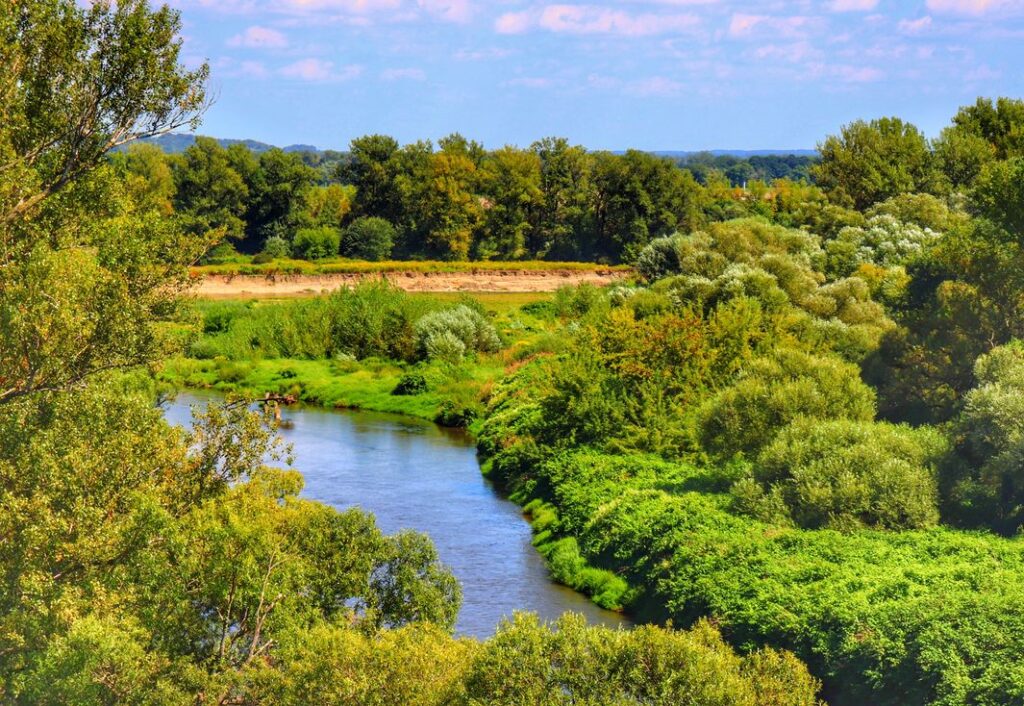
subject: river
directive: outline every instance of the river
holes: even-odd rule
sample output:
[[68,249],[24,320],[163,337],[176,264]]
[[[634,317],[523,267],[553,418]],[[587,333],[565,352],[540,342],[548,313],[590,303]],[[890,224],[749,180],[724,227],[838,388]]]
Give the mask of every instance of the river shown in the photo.
[[[387,534],[410,528],[430,535],[443,562],[450,567],[463,587],[463,602],[456,626],[457,634],[484,638],[492,635],[500,620],[518,610],[531,611],[550,621],[568,611],[584,614],[591,623],[626,626],[629,620],[616,613],[602,610],[583,596],[550,580],[543,560],[530,543],[532,533],[518,506],[501,497],[480,473],[474,445],[467,434],[414,419],[360,411],[333,411],[307,407],[286,408],[281,436],[294,448],[295,467],[306,477],[303,496],[340,508],[359,507],[374,514],[378,524]],[[188,425],[191,406],[216,398],[188,392],[165,406],[166,416],[173,424]]]

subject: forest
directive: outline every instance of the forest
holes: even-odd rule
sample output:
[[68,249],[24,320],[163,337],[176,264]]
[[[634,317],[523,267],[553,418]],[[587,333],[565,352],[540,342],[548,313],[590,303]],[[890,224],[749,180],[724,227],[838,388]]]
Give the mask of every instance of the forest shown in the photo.
[[699,154],[678,160],[634,150],[619,154],[589,151],[562,138],[546,138],[525,149],[509,146],[490,151],[456,133],[434,143],[425,141],[403,146],[389,136],[371,135],[354,139],[347,153],[309,153],[271,149],[257,153],[241,143],[224,147],[216,140],[202,136],[180,154],[165,154],[154,144],[138,143],[112,155],[113,166],[138,201],[177,219],[183,228],[198,235],[213,234],[222,242],[204,261],[224,262],[248,253],[258,263],[290,258],[317,260],[339,256],[374,261],[394,259],[588,261],[610,263],[630,262],[651,239],[696,227],[705,221],[752,214],[769,215],[776,210],[775,200],[806,187],[811,179],[811,157],[754,156],[747,159]]
[[[178,157],[134,141],[200,125],[210,68],[182,64],[179,13],[138,0],[82,5],[71,0],[29,0],[0,9],[0,285],[0,702],[15,704],[503,704],[998,705],[1024,702],[1024,592],[1024,318],[1024,100],[985,97],[959,109],[935,140],[897,117],[851,122],[820,142],[820,160],[742,176],[716,161],[700,174],[647,152],[592,153],[558,138],[490,151],[459,136],[401,147],[387,136],[360,137],[332,174],[290,154],[201,141]],[[248,404],[271,392],[312,404],[402,412],[470,430],[488,479],[524,509],[552,578],[639,622],[631,631],[597,627],[569,614],[552,624],[518,613],[483,641],[455,635],[461,588],[428,536],[409,531],[388,535],[361,509],[342,510],[302,497],[303,479],[271,421]],[[630,276],[605,290],[584,285],[529,299],[412,295],[382,280],[296,301],[200,302],[188,297],[194,264],[240,253],[267,258],[595,259],[631,265]],[[180,385],[229,392],[224,402],[197,409],[191,431],[166,423],[159,403]]]

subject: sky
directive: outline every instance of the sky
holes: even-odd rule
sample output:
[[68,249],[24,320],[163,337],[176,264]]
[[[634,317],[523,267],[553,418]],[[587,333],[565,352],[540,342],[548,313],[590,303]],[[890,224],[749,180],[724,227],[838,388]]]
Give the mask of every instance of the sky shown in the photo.
[[937,135],[958,108],[982,96],[1024,96],[1024,0],[803,0],[748,2],[733,0],[598,0],[550,3],[525,0],[168,0],[182,15],[183,60],[190,65],[209,62],[214,101],[199,132],[220,137],[256,139],[278,145],[301,143],[343,150],[354,137],[372,133],[390,134],[403,143],[460,132],[492,149],[507,144],[526,146],[544,136],[560,136],[593,149],[697,150],[706,149],[808,149],[852,120],[895,115],[914,123],[930,136]]

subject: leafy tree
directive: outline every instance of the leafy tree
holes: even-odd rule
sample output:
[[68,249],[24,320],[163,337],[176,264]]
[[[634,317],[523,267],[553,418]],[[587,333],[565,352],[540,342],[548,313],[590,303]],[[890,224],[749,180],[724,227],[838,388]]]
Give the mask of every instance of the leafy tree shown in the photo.
[[531,253],[556,259],[584,258],[593,252],[592,211],[590,205],[592,201],[591,162],[584,148],[570,145],[565,138],[546,138],[533,144],[531,150],[540,158],[540,176],[541,204],[535,228],[530,231],[528,238],[528,248]]
[[632,150],[621,156],[602,154],[596,156],[593,176],[598,254],[620,261],[632,261],[652,238],[668,235],[677,230],[689,231],[699,224],[700,188],[691,175],[676,168],[670,161],[647,153]]
[[977,179],[971,195],[971,203],[975,211],[984,217],[990,219],[1014,236],[1021,238],[1024,234],[1024,156],[1004,161],[991,163],[982,170]]
[[244,238],[246,225],[243,219],[251,193],[241,174],[233,168],[227,152],[213,138],[199,137],[174,166],[176,191],[174,202],[175,211],[180,214],[187,228],[198,235],[212,233],[217,236],[238,239]]
[[475,244],[476,255],[481,259],[496,258],[506,260],[520,259],[527,255],[543,194],[540,188],[541,170],[541,161],[534,153],[510,147],[505,147],[490,154],[483,163],[481,177],[481,190],[486,199],[482,234]]
[[[274,148],[259,155],[259,168],[251,175],[248,183],[249,195],[245,219],[248,239],[257,244],[271,236],[291,238],[300,224],[306,203],[306,196],[316,177],[315,171],[303,163],[299,155]],[[332,226],[338,228],[340,224]]]
[[801,418],[787,427],[759,454],[751,478],[739,482],[732,490],[742,509],[770,521],[780,521],[807,528],[830,528],[848,531],[867,526],[896,530],[929,527],[938,522],[938,497],[937,466],[947,450],[945,438],[937,431],[862,421],[830,420],[824,421]]
[[963,411],[957,421],[956,427],[963,463],[955,469],[950,493],[956,518],[968,524],[989,526],[1008,534],[1015,533],[1024,521],[1024,407],[1024,344],[1016,340],[979,357],[974,369],[978,384],[965,397]]
[[808,417],[821,420],[846,419],[857,421],[870,421],[874,416],[874,391],[862,382],[857,367],[833,358],[812,356],[795,351],[783,350],[772,356],[753,361],[746,365],[734,384],[725,388],[706,403],[699,415],[700,438],[704,448],[710,452],[727,458],[738,453],[755,454],[772,440],[777,433],[799,417]]
[[940,234],[913,224],[902,223],[892,216],[878,215],[869,219],[864,227],[848,227],[843,229],[835,239],[826,244],[829,271],[840,276],[850,276],[863,264],[872,264],[884,267],[892,267],[906,264],[939,241]]
[[0,13],[0,59],[6,67],[0,82],[0,203],[0,340],[0,405],[33,393],[74,387],[99,370],[146,361],[155,355],[161,338],[152,320],[168,312],[187,278],[184,265],[195,260],[209,243],[183,236],[153,209],[136,207],[111,169],[100,164],[106,151],[140,135],[155,134],[191,121],[201,109],[205,69],[190,73],[178,66],[177,15],[168,9],[152,12],[142,2],[96,3],[86,9],[69,0],[7,4]]
[[363,217],[356,220],[344,231],[341,242],[341,251],[344,256],[374,261],[380,261],[388,259],[394,246],[397,235],[394,227],[391,223],[380,218],[372,217]]
[[319,228],[307,228],[301,229],[296,233],[293,244],[293,251],[300,257],[310,260],[322,259],[338,255],[341,239],[341,234],[338,230],[328,227]]
[[5,227],[34,214],[44,202],[91,171],[110,150],[140,138],[162,134],[184,126],[195,127],[205,104],[204,84],[209,67],[188,71],[180,66],[179,15],[166,7],[152,12],[145,0],[128,0],[113,7],[104,1],[90,4],[86,10],[71,0],[28,0],[7,6],[0,14],[0,60],[5,68],[0,84],[0,111],[4,116],[0,146],[0,165],[4,174],[0,200],[0,221]]
[[162,150],[152,144],[138,143],[130,146],[127,151],[114,155],[112,161],[118,171],[123,173],[125,181],[125,190],[138,210],[152,210],[169,217],[174,211],[173,202],[176,190],[172,168],[169,160]]
[[448,260],[464,260],[468,258],[473,239],[483,221],[483,207],[478,196],[473,191],[478,178],[475,165],[469,157],[459,154],[440,152],[431,155],[427,162],[427,169],[424,180],[415,187],[411,208],[415,214],[417,227],[422,234],[422,241],[428,252],[435,256]]
[[1001,97],[995,101],[987,98],[978,98],[974,105],[962,107],[954,117],[952,129],[956,134],[981,138],[993,148],[995,159],[1003,160],[1024,155],[1024,100]]
[[934,173],[929,145],[921,132],[915,127],[897,118],[882,118],[870,122],[856,121],[843,127],[839,136],[830,136],[818,146],[822,161],[813,169],[817,182],[837,203],[850,205],[859,210],[864,210],[879,202],[903,193],[926,192],[934,189]]
[[343,183],[354,185],[357,195],[355,215],[379,217],[394,223],[402,222],[402,195],[398,184],[399,168],[398,159],[399,145],[393,138],[380,135],[369,135],[351,141],[349,159],[339,167],[338,176]]
[[261,254],[269,260],[280,259],[284,259],[289,257],[291,253],[291,247],[286,239],[276,236],[272,236],[265,241]]
[[301,214],[298,221],[309,225],[342,228],[353,208],[355,197],[355,187],[332,184],[325,186],[313,186],[306,191]]

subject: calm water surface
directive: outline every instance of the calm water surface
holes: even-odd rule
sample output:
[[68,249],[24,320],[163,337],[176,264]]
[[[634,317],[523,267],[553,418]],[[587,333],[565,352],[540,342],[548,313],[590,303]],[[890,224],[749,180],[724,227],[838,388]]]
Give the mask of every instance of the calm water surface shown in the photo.
[[[555,619],[567,610],[584,614],[593,623],[624,626],[628,621],[618,614],[602,610],[581,595],[550,581],[542,558],[530,544],[531,530],[516,505],[500,497],[481,475],[474,446],[465,433],[398,416],[352,411],[331,411],[306,407],[285,409],[282,437],[294,447],[295,465],[305,476],[304,496],[340,508],[359,507],[375,515],[379,526],[388,534],[408,528],[429,534],[443,562],[450,566],[463,587],[463,603],[456,629],[460,634],[483,637],[491,635],[501,619],[519,609],[535,612],[545,619]],[[171,423],[188,425],[191,406],[217,398],[198,394],[182,394],[165,408]]]

